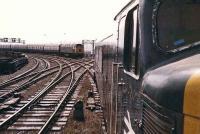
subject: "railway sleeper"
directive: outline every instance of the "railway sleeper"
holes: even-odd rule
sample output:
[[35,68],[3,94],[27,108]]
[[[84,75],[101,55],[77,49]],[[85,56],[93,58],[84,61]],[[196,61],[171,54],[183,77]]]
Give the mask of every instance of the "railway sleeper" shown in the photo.
[[48,103],[53,104],[55,103],[58,104],[59,101],[57,100],[41,100],[41,101],[37,103],[42,104],[50,104]]
[[[23,114],[22,117],[48,117],[51,115],[48,113],[25,113],[27,114]],[[62,117],[69,116],[69,113],[61,113],[60,116]]]
[[[12,130],[12,131],[15,130],[15,131],[37,131],[37,130],[40,130],[42,128],[42,125],[44,125],[45,122],[36,122],[39,123],[36,125],[36,123],[35,124],[36,126],[33,126],[33,122],[28,122],[28,123],[26,122],[25,124],[24,122],[21,122],[22,124],[19,123],[19,124],[15,124],[15,125],[9,127],[8,130]],[[51,131],[60,131],[62,129],[62,126],[54,126],[50,129]],[[31,125],[31,126],[19,126],[19,125]],[[40,126],[37,126],[37,125],[40,124]],[[62,124],[64,124],[63,122]]]
[[[43,125],[46,123],[44,122],[15,122],[14,125],[33,125],[31,126],[36,125]],[[60,126],[58,125],[62,126],[66,124],[66,122],[65,122],[59,121],[61,122],[56,122],[55,125],[57,125]]]

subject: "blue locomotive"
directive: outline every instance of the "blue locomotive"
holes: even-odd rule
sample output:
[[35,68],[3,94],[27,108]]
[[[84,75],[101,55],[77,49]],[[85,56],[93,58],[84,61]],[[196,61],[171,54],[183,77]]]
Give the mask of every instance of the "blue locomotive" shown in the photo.
[[104,106],[105,116],[107,123],[107,129],[110,134],[116,133],[125,134],[200,134],[200,0],[132,0],[116,15],[115,19],[118,24],[117,33],[108,39],[98,43],[96,48],[95,55],[96,67],[95,65],[97,83],[102,100],[102,105]]

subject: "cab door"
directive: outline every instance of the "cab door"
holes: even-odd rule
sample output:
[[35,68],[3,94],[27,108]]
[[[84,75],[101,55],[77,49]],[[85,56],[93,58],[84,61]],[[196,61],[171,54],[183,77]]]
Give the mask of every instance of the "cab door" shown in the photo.
[[[136,6],[130,10],[121,20],[119,24],[119,38],[118,36],[119,42],[118,40],[119,46],[119,52],[118,56],[121,57],[122,60],[118,67],[118,79],[117,100],[117,132],[122,133],[140,133],[139,129],[138,125],[139,126],[141,118],[141,101],[139,92],[140,82],[139,56],[139,29],[138,10],[138,6]],[[124,32],[120,32],[121,26],[122,28],[124,24]]]

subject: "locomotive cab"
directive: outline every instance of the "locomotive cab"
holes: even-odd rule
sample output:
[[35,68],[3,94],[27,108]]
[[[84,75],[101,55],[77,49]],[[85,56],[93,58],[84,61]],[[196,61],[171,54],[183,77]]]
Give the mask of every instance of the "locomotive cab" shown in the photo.
[[[200,119],[196,119],[200,117],[200,109],[196,108],[199,102],[199,88],[198,84],[200,80],[199,74],[200,70],[199,65],[200,25],[200,15],[196,12],[200,12],[200,5],[199,1],[185,0],[178,1],[168,0],[166,1],[160,0],[153,3],[154,7],[152,14],[152,37],[153,45],[158,49],[153,52],[157,54],[154,59],[155,63],[151,65],[143,77],[143,85],[142,87],[143,91],[142,95],[144,99],[142,116],[143,124],[143,133],[153,133],[157,132],[162,133],[174,133],[178,134],[180,133],[189,134],[191,133],[195,134],[199,133],[200,127]],[[154,124],[151,127],[150,122]]]
[[[107,54],[111,51],[105,51],[105,46],[96,49],[97,59],[102,59],[102,61],[97,63],[97,77],[100,81],[98,87],[103,91],[102,96],[106,101],[109,98],[112,103],[104,102],[107,112],[108,129],[109,133],[120,133],[153,134],[183,134],[198,134],[200,129],[200,55],[200,0],[149,0],[135,0],[130,2],[116,15],[115,19],[118,24],[118,33],[117,42],[114,46],[114,58]],[[111,96],[103,94],[105,92],[111,92]],[[112,78],[110,78],[110,72],[112,72]],[[110,85],[111,91],[108,90]]]
[[[200,66],[199,62],[200,56],[198,51],[200,43],[200,15],[196,12],[200,12],[200,3],[196,1],[180,0],[175,1],[171,0],[156,0],[149,2],[145,1],[135,2],[136,5],[121,14],[126,16],[119,19],[124,19],[124,32],[122,33],[124,36],[122,43],[119,43],[119,49],[122,49],[122,57],[123,73],[122,80],[128,85],[131,90],[135,90],[135,94],[140,102],[141,106],[141,111],[139,110],[132,111],[132,117],[142,122],[141,128],[135,128],[136,132],[145,134],[166,133],[183,133],[187,134],[192,133],[199,133],[200,127],[200,120],[196,119],[200,117],[200,108],[197,108],[200,96],[199,88],[198,84],[200,80]],[[123,20],[120,20],[122,24],[123,26]],[[137,113],[141,113],[141,115],[136,115]],[[124,86],[127,91],[128,87]],[[119,37],[120,35],[120,28],[119,30]],[[137,99],[132,100],[136,101]]]

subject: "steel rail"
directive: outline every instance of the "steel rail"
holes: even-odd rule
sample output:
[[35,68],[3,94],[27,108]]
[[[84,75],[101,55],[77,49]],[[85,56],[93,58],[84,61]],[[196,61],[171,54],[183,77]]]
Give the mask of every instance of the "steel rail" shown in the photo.
[[[2,130],[8,127],[9,123],[15,121],[17,117],[21,115],[26,109],[30,109],[37,101],[45,95],[45,92],[46,94],[49,90],[50,89],[63,79],[72,73],[73,72],[69,72],[65,75],[60,78],[59,78],[63,69],[61,64],[60,66],[61,68],[54,79],[38,94],[30,101],[21,108],[15,113],[8,118],[0,124],[0,130]],[[77,67],[75,70],[79,69],[81,67]],[[74,64],[76,63],[71,63]]]
[[[60,63],[60,68],[62,68],[62,69],[60,69],[56,76],[43,90],[42,88],[42,91],[29,102],[26,104],[15,113],[9,117],[0,124],[0,130],[2,130],[8,127],[10,125],[8,124],[16,120],[18,116],[19,117],[22,113],[23,114],[24,111],[30,108],[48,92],[49,92],[49,89],[56,85],[58,83],[66,77],[71,74],[73,75],[73,72],[74,70],[75,71],[81,68],[81,66],[80,66],[76,68],[72,71],[70,72],[69,72],[61,77],[60,78],[61,74],[62,70],[63,70],[62,65]],[[72,78],[70,83],[72,83],[73,77]],[[76,64],[78,63],[74,63],[72,64]],[[75,84],[74,82],[73,86]]]
[[[42,58],[40,59],[44,64],[44,68],[43,66],[42,70],[49,68],[48,67],[48,61]],[[42,62],[41,65],[43,65]],[[40,70],[41,70],[41,69],[40,69]]]
[[55,79],[52,79],[50,83],[36,96],[30,101],[21,108],[15,113],[9,117],[4,121],[0,124],[0,130],[2,130],[7,127],[9,123],[15,121],[18,116],[24,111],[30,107],[37,101],[38,101],[38,100],[41,96],[43,94],[49,89],[52,87],[52,83],[54,83],[54,81],[55,81],[59,78],[61,74],[63,69],[61,64],[60,63],[60,67],[59,71],[54,78]]
[[65,105],[70,97],[71,97],[71,93],[73,93],[75,89],[76,88],[78,83],[85,74],[85,73],[90,71],[89,69],[83,66],[82,67],[86,68],[81,74],[75,82],[72,85],[73,79],[71,79],[70,85],[67,90],[60,102],[59,105],[58,105],[53,113],[46,123],[45,123],[41,129],[38,133],[39,134],[46,134],[46,133],[53,122],[54,120],[55,122],[55,118],[58,117],[59,117],[60,113],[61,110],[62,112],[62,109]]
[[[37,75],[34,77],[36,77],[44,72],[51,70],[55,68],[60,67],[58,66],[60,65],[56,66],[50,68],[50,64],[49,63],[46,59],[42,59],[45,64],[45,67],[43,69],[36,72],[33,72],[29,74],[28,73],[34,70],[38,67],[39,63],[40,62],[36,62],[38,63],[36,67],[36,68],[28,70],[27,72],[23,73],[23,75],[20,75],[16,77],[6,81],[0,84],[0,88],[5,88],[3,87],[10,86],[12,84],[17,82],[28,77],[33,77],[31,76]],[[27,74],[29,75],[26,75]]]
[[46,69],[50,68],[51,66],[49,61],[45,59],[42,60],[45,62]]
[[[25,88],[29,87],[31,84],[35,83],[43,78],[52,74],[58,71],[59,71],[59,69],[55,70],[52,69],[54,69],[58,67],[56,66],[42,71],[39,73],[41,73],[52,70],[54,71],[50,72],[46,74],[42,75],[41,74],[37,74],[33,77],[27,81],[23,83],[19,86],[18,87],[13,89],[8,92],[3,94],[3,95],[0,96],[0,100],[1,102],[4,101],[10,96],[15,93],[20,91]],[[65,64],[63,65],[63,69],[67,68],[68,67],[70,66]],[[41,75],[42,76],[38,76],[40,75]]]
[[[30,74],[19,78],[19,80],[29,77],[34,76],[32,75],[37,75],[39,73],[44,73],[45,72],[59,67],[59,65],[48,68],[49,65],[45,67],[45,69],[35,72],[33,72]],[[8,85],[9,84],[11,83],[4,83],[6,84],[1,86],[4,87]],[[56,62],[56,61],[55,60],[55,62]],[[64,63],[64,65],[65,65],[65,64]]]
[[59,113],[60,115],[59,111],[60,112],[62,108],[65,104],[67,100],[67,98],[71,97],[69,96],[71,91],[73,90],[71,89],[74,89],[77,84],[86,72],[87,71],[86,69],[72,85],[72,82],[74,81],[71,81],[69,88],[68,88],[66,93],[64,95],[62,99],[51,116],[41,129],[38,133],[39,134],[45,134],[49,128],[50,126],[53,122],[56,117],[58,117]]
[[0,84],[0,88],[5,87],[7,85],[12,83],[13,82],[14,82],[20,78],[24,77],[26,75],[34,70],[39,66],[39,62],[38,59],[35,59],[34,57],[35,62],[36,61],[36,65],[32,68],[21,74],[20,74],[15,77],[1,83]]
[[[20,77],[16,77],[6,81],[0,84],[0,88],[5,88],[3,87],[10,86],[12,84],[17,82],[28,77],[32,77],[34,74],[35,76],[36,77],[49,68],[49,65],[47,60],[43,59],[41,59],[45,64],[44,68],[41,70],[36,72],[30,73],[32,74],[28,74],[28,73],[36,69],[39,65],[39,62],[36,63],[38,63],[36,67],[36,68],[32,69],[29,70],[21,75],[18,76]],[[26,75],[27,73],[28,75]]]
[[90,69],[92,66],[89,65],[91,63],[94,62],[93,59],[92,61],[88,61],[88,63],[84,63],[86,66],[87,65],[88,65],[91,66],[89,68],[88,68],[84,66],[83,63],[78,63],[80,65],[87,69],[90,75],[93,77],[93,74],[90,70]]
[[[47,69],[41,70],[37,72],[34,72],[28,75],[26,75],[22,77],[21,76],[17,82],[22,79],[24,79],[28,77],[31,77],[35,75],[38,75],[39,72],[41,74],[47,71],[52,70],[59,67],[59,65],[57,66],[55,66]],[[10,83],[5,84],[7,85],[1,86],[4,87],[9,86]],[[11,84],[12,84],[12,83],[11,82]]]

